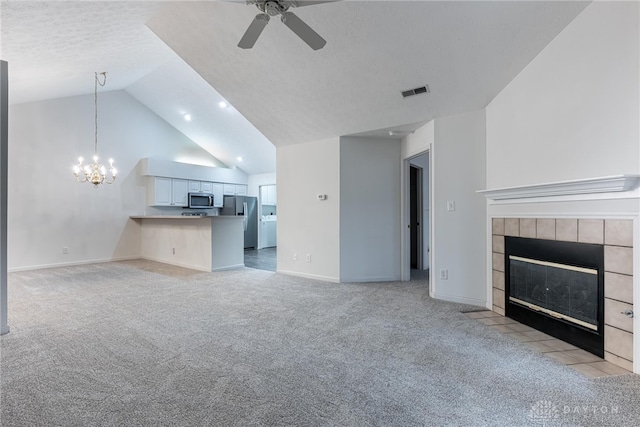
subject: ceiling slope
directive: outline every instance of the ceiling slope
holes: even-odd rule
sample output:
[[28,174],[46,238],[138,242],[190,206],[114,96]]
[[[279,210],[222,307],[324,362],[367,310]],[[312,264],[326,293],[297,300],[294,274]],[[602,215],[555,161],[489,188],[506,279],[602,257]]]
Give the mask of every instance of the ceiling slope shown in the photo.
[[[314,5],[298,9],[294,12],[328,41],[322,50],[313,51],[277,19],[272,19],[253,49],[239,49],[236,45],[257,12],[256,7],[230,2],[181,2],[169,4],[146,24],[223,96],[264,135],[277,146],[311,141],[414,123],[485,107],[559,32],[585,8],[588,2],[524,1],[503,2],[351,1]],[[399,92],[428,84],[431,93],[403,99]]]

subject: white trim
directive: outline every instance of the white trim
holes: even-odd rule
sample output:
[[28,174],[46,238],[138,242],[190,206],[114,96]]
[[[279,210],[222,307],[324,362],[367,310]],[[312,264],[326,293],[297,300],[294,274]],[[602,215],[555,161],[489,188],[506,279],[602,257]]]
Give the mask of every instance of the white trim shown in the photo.
[[145,259],[139,256],[133,256],[129,257],[122,257],[106,259],[97,259],[81,261],[36,265],[32,266],[18,267],[11,268],[7,271],[11,272],[16,272],[29,271],[53,268],[68,267],[92,264],[96,264],[112,262],[135,260],[140,259]]
[[528,213],[510,213],[492,212],[489,220],[495,219],[508,218],[542,219],[604,219],[602,220],[611,219],[627,219],[632,220],[638,217],[638,212],[632,212],[605,212],[591,213],[587,214],[574,212],[564,213],[547,213],[549,212],[542,213],[538,212]]
[[478,299],[451,295],[437,294],[437,293],[432,297],[435,299],[452,302],[465,304],[483,307],[486,307],[486,301]]
[[278,269],[276,273],[279,273],[299,277],[317,280],[334,283],[340,283],[340,279],[336,277],[325,276],[305,273],[294,271],[282,270]]
[[401,281],[401,277],[399,276],[390,276],[368,277],[341,277],[340,282],[343,283],[352,283],[375,282],[390,282]]
[[[605,177],[583,179],[521,186],[493,189],[479,190],[477,192],[494,201],[506,200],[521,199],[527,199],[545,197],[583,195],[592,195],[596,193],[608,193],[629,192],[638,188],[640,184],[640,175],[629,175],[625,174]],[[530,199],[525,202],[531,202]]]
[[215,268],[212,269],[211,272],[216,272],[230,270],[246,267],[244,263],[243,264],[239,264],[221,267]]

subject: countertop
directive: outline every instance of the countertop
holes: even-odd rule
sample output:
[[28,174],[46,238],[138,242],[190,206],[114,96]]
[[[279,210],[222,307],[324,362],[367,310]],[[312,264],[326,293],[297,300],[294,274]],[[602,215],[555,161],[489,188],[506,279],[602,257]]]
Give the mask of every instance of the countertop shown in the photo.
[[171,215],[141,215],[135,216],[130,216],[131,219],[181,219],[179,220],[188,219],[208,219],[206,218],[214,219],[218,219],[222,218],[227,219],[243,219],[243,216],[218,215],[200,216],[193,216]]

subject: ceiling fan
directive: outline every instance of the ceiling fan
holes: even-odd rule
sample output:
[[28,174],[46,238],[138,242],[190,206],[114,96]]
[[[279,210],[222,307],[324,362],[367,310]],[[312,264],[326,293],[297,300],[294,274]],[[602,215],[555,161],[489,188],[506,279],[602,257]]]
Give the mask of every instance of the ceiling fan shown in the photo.
[[336,0],[247,0],[247,4],[255,4],[258,9],[262,12],[257,15],[251,23],[237,46],[244,49],[252,48],[268,23],[271,16],[281,15],[281,21],[314,50],[318,50],[325,46],[326,41],[289,9],[293,8],[337,1]]

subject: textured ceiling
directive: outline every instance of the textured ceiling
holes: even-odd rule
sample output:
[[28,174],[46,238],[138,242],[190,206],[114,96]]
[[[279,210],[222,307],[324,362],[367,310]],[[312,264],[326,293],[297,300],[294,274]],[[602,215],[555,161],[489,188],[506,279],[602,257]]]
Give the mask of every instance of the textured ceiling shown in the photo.
[[[9,80],[10,100],[12,104],[94,93],[93,72],[108,71],[108,84],[103,90],[124,89],[173,126],[229,166],[236,166],[250,174],[275,172],[275,147],[233,108],[221,110],[217,103],[223,98],[144,24],[168,2],[138,1],[103,2],[87,1],[1,1],[0,6],[0,58],[9,62]],[[182,116],[189,112],[194,119],[186,123]],[[238,155],[244,157],[243,163],[237,160]]]
[[[297,8],[295,12],[328,41],[323,50],[313,51],[277,19],[273,18],[252,50],[243,50],[235,47],[258,10],[253,6],[231,2],[75,1],[0,1],[0,57],[10,63],[10,103],[16,103],[93,93],[93,71],[109,71],[108,90],[123,89],[227,165],[237,166],[250,174],[275,171],[275,145],[284,145],[354,134],[386,137],[391,129],[399,131],[393,137],[398,138],[433,118],[484,107],[521,70],[589,3],[585,2],[522,2],[345,1]],[[432,93],[403,99],[400,91],[428,84]],[[222,111],[216,103],[224,96],[234,107]],[[192,114],[192,122],[182,120],[185,113]],[[240,155],[246,159],[241,164],[235,159]]]
[[[294,12],[328,41],[323,50],[313,51],[277,19],[272,19],[253,49],[245,50],[235,47],[258,10],[254,6],[225,2],[195,2],[173,3],[154,16],[147,25],[226,98],[271,141],[278,146],[382,129],[482,108],[532,60],[588,3],[550,1],[514,2],[344,1],[298,8]],[[402,99],[400,91],[429,84],[431,94]]]

